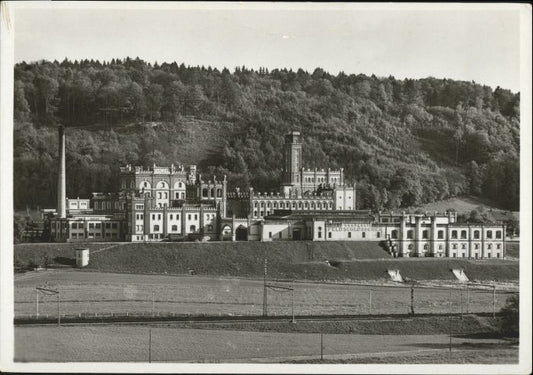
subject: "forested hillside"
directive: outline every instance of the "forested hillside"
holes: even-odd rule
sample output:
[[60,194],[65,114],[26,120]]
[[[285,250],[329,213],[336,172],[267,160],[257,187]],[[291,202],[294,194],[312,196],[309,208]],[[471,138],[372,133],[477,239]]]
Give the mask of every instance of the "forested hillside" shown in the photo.
[[465,194],[487,197],[506,209],[519,209],[519,94],[500,88],[495,89],[475,83],[431,78],[416,80],[340,74],[333,76],[318,68],[314,72],[237,68],[233,72],[202,67],[188,67],[182,64],[148,64],[137,58],[104,62],[92,61],[20,63],[15,66],[14,192],[16,208],[56,205],[57,124],[72,128],[67,130],[67,196],[89,197],[92,191],[114,191],[117,187],[119,166],[127,164],[142,165],[180,163],[196,163],[205,174],[227,174],[232,188],[252,186],[261,192],[277,189],[281,170],[283,135],[290,130],[300,130],[304,138],[304,164],[310,168],[344,167],[348,180],[358,182],[359,208],[392,208],[411,206]]

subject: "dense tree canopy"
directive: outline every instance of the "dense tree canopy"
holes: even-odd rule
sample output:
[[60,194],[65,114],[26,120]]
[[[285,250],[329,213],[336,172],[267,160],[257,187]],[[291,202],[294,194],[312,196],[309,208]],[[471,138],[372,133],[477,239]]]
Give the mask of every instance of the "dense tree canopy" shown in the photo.
[[252,186],[261,191],[272,191],[278,186],[282,157],[283,133],[298,129],[304,135],[304,164],[310,168],[344,167],[348,181],[358,183],[359,207],[379,209],[411,206],[464,194],[484,196],[509,209],[517,210],[519,205],[519,95],[499,87],[495,89],[475,83],[431,78],[417,80],[346,74],[331,75],[319,68],[310,73],[303,71],[235,68],[234,72],[174,63],[150,64],[138,59],[125,58],[103,63],[93,60],[53,62],[20,63],[15,66],[14,190],[16,207],[55,205],[57,144],[56,125],[67,126],[67,192],[69,196],[88,197],[92,191],[116,191],[119,166],[124,164],[161,165],[181,162],[198,164],[205,173],[227,174],[233,187]]

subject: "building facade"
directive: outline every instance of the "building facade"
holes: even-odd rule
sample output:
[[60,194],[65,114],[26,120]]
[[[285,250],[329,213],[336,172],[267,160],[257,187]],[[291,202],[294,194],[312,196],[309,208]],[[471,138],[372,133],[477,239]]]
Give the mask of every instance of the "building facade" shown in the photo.
[[482,225],[458,223],[455,213],[438,214],[374,213],[356,210],[356,187],[346,183],[343,169],[305,169],[302,162],[303,143],[300,133],[293,131],[285,136],[282,171],[279,191],[266,193],[257,192],[252,188],[242,192],[238,189],[228,193],[226,176],[204,180],[195,165],[180,165],[143,167],[127,165],[120,169],[120,187],[117,193],[93,193],[91,199],[65,199],[66,214],[48,214],[48,220],[51,240],[71,242],[114,241],[148,242],[161,241],[376,241],[394,257],[445,257],[478,259],[505,257],[505,225]]

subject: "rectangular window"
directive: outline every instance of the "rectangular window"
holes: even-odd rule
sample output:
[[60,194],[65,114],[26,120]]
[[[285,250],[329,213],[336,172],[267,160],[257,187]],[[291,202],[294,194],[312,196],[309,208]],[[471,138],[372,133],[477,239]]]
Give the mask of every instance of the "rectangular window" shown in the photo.
[[502,232],[500,231],[496,231],[496,236],[495,234],[496,239],[501,239],[502,237]]
[[458,234],[456,230],[453,230],[451,233],[451,237],[452,239],[456,239],[458,238]]
[[172,225],[172,231],[175,232],[179,229],[176,229],[179,227],[176,225]]
[[466,239],[467,237],[467,232],[466,230],[462,230],[461,233],[461,239]]
[[72,223],[71,227],[73,228],[71,229],[76,229],[77,225],[77,223]]
[[407,233],[407,239],[413,239],[413,230],[408,230]]
[[94,229],[94,223],[89,223],[89,229]]
[[173,214],[170,214],[170,220],[173,220]]
[[113,229],[117,229],[118,228],[118,224],[115,222],[116,223],[112,223],[112,227]]
[[424,239],[428,239],[428,230],[423,230],[422,234],[422,238]]
[[269,232],[269,238],[272,238],[272,232]]
[[492,231],[490,230],[489,229],[486,233],[486,237],[489,239],[492,239]]
[[[362,232],[362,238],[366,238],[366,232]],[[349,236],[351,237],[351,232],[349,232]]]
[[282,239],[282,232],[279,232],[279,238]]
[[379,238],[381,237],[381,232],[378,231],[376,234],[376,237]]
[[[351,232],[348,232],[348,238],[351,238]],[[364,236],[364,231],[363,233],[363,238]]]
[[474,239],[479,239],[480,237],[480,232],[479,230],[475,230],[473,234],[474,235]]
[[111,224],[109,223],[105,223],[105,227],[106,229],[110,229],[111,228]]
[[332,232],[328,232],[328,238],[332,238]]
[[194,220],[197,220],[198,219],[198,215],[196,213],[194,216]]
[[154,230],[153,228],[154,232],[156,231],[159,231],[159,225],[154,225]]
[[155,214],[152,214],[152,220],[155,220],[156,217]]
[[321,238],[322,236],[322,232],[318,232],[318,238]]
[[158,220],[161,220],[161,214],[158,214]]
[[444,232],[443,230],[439,230],[437,234],[438,239],[443,239],[444,237]]

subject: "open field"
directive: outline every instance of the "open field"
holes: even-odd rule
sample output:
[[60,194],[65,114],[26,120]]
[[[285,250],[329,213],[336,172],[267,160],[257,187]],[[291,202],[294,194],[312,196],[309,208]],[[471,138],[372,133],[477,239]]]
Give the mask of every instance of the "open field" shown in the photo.
[[[320,280],[384,280],[388,278],[387,269],[399,269],[402,276],[414,280],[454,280],[451,268],[463,268],[470,280],[479,281],[507,281],[518,280],[519,263],[515,260],[481,260],[418,258],[392,258],[375,242],[293,242],[257,242],[174,243],[132,244],[92,244],[90,262],[87,271],[122,272],[141,274],[172,274],[176,275],[194,273],[198,275],[259,278],[263,278],[264,258],[268,261],[268,277],[279,279]],[[63,263],[72,263],[74,256],[74,248],[81,245],[64,244],[26,245],[15,245],[15,261],[24,262],[50,253],[49,258],[60,256]]]
[[468,349],[468,345],[462,345],[464,346],[451,352],[444,349],[434,349],[436,350],[402,352],[373,354],[362,354],[347,356],[334,356],[334,358],[328,357],[322,360],[318,359],[292,360],[284,363],[301,364],[404,364],[408,365],[413,364],[514,364],[518,363],[518,352],[517,348],[501,346],[496,347],[489,345],[480,345],[478,349]]
[[[196,276],[144,275],[85,272],[73,270],[52,270],[15,275],[15,316],[20,317],[37,314],[37,286],[45,286],[59,290],[61,294],[60,310],[62,315],[97,314],[115,314],[178,315],[182,314],[199,315],[261,315],[263,310],[263,280],[200,277]],[[302,282],[294,282],[294,311],[296,315],[335,314],[405,314],[411,311],[411,288],[390,283],[366,285]],[[413,308],[415,313],[493,312],[493,289],[466,289],[458,283],[450,287],[429,287],[416,286],[413,291]],[[268,315],[290,315],[292,311],[292,294],[290,290],[268,288]],[[57,316],[57,296],[39,295],[39,315]],[[495,306],[497,311],[502,307],[510,294],[508,289],[503,286],[496,293]],[[268,282],[278,286],[291,287],[292,282]]]
[[[147,362],[149,358],[149,328],[152,332],[152,343],[151,358],[153,362],[276,362],[320,358],[320,334],[298,333],[248,332],[236,331],[180,329],[133,326],[93,326],[89,327],[15,327],[15,361],[71,362],[88,361],[118,361]],[[361,335],[325,334],[323,337],[324,355],[326,359],[340,356],[361,355],[376,356],[380,354],[389,355],[393,353],[424,353],[441,350],[443,358],[447,356],[446,350],[449,346],[449,335],[412,335],[408,336],[388,335]],[[463,348],[508,348],[510,344],[498,339],[478,339],[454,337],[452,341],[456,352]]]

